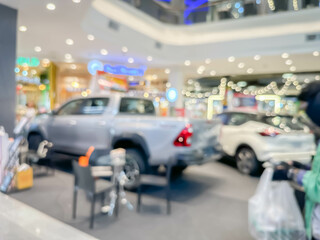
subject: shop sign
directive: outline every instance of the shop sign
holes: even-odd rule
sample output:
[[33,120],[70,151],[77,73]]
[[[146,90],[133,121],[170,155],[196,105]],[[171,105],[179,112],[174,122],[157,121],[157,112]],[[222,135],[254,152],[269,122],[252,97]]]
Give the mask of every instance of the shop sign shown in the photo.
[[121,65],[117,66],[112,66],[108,64],[104,65],[104,72],[113,74],[118,75],[136,76],[143,76],[145,71],[144,69],[138,68],[129,68],[125,66]]
[[33,84],[40,85],[40,78],[38,77],[32,78],[24,76],[16,76],[16,80],[17,82],[21,82]]
[[18,63],[16,64],[22,66],[26,65],[32,67],[36,67],[40,65],[40,62],[38,58],[34,57],[31,58],[19,57],[16,62]]

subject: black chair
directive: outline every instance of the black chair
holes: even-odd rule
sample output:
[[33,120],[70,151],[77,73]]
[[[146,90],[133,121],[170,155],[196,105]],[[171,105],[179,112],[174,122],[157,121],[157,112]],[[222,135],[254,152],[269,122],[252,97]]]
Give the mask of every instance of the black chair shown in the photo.
[[73,218],[76,218],[77,198],[77,193],[80,188],[85,191],[87,195],[91,198],[91,203],[90,224],[90,228],[93,228],[94,220],[94,212],[95,202],[98,197],[101,197],[101,204],[103,207],[106,193],[112,189],[112,183],[105,180],[99,179],[95,180],[92,175],[90,166],[84,167],[80,166],[77,161],[73,161],[72,164],[75,177],[74,185],[73,200]]
[[137,212],[140,212],[141,204],[142,191],[142,187],[145,185],[152,186],[164,187],[166,191],[167,212],[167,214],[171,214],[171,202],[170,204],[171,198],[171,190],[170,181],[173,163],[173,161],[171,161],[167,164],[166,169],[166,175],[164,176],[160,176],[148,174],[140,174],[139,179],[139,183],[137,201]]

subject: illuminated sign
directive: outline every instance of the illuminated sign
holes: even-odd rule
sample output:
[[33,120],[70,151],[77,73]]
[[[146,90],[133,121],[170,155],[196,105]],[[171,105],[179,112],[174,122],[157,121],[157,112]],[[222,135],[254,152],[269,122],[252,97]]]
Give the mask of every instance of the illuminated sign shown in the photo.
[[113,74],[118,75],[136,76],[143,76],[145,71],[144,69],[136,68],[129,68],[125,66],[112,66],[108,64],[104,65],[104,72]]
[[33,58],[18,57],[16,63],[17,61],[17,65],[23,66],[26,65],[32,67],[36,67],[40,65],[40,62],[38,58],[32,57]]
[[103,63],[97,60],[93,60],[89,62],[87,66],[88,72],[92,75],[96,75],[96,72],[99,71],[103,71]]
[[169,88],[171,89],[168,89],[166,93],[166,97],[168,101],[173,103],[174,102],[176,101],[178,97],[178,93],[177,89],[173,88]]

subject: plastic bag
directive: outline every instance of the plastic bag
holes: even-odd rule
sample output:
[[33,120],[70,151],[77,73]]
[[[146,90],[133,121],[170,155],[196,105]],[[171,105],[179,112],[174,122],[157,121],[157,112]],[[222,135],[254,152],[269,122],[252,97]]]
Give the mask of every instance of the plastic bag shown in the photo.
[[249,231],[254,238],[258,240],[305,240],[306,238],[304,222],[297,203],[292,189],[287,181],[276,182],[272,180],[273,172],[273,168],[267,168],[262,175],[255,194],[249,201]]

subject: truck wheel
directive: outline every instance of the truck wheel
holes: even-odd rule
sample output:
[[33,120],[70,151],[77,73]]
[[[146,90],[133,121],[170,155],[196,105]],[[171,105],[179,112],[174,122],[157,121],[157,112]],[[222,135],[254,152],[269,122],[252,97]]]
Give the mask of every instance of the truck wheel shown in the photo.
[[172,174],[176,176],[178,176],[182,174],[183,172],[188,166],[174,166],[172,169]]
[[145,163],[143,159],[143,157],[140,151],[136,149],[126,149],[126,163],[124,167],[124,171],[129,180],[125,185],[126,190],[135,190],[138,186],[138,180],[140,173],[145,173],[146,169]]
[[238,170],[242,173],[248,175],[254,175],[258,174],[259,169],[260,165],[253,150],[251,148],[247,147],[242,147],[237,151],[236,156],[235,155]]
[[29,135],[28,138],[29,149],[32,150],[37,151],[38,148],[40,143],[44,140],[42,136],[40,134],[36,133],[33,133]]

